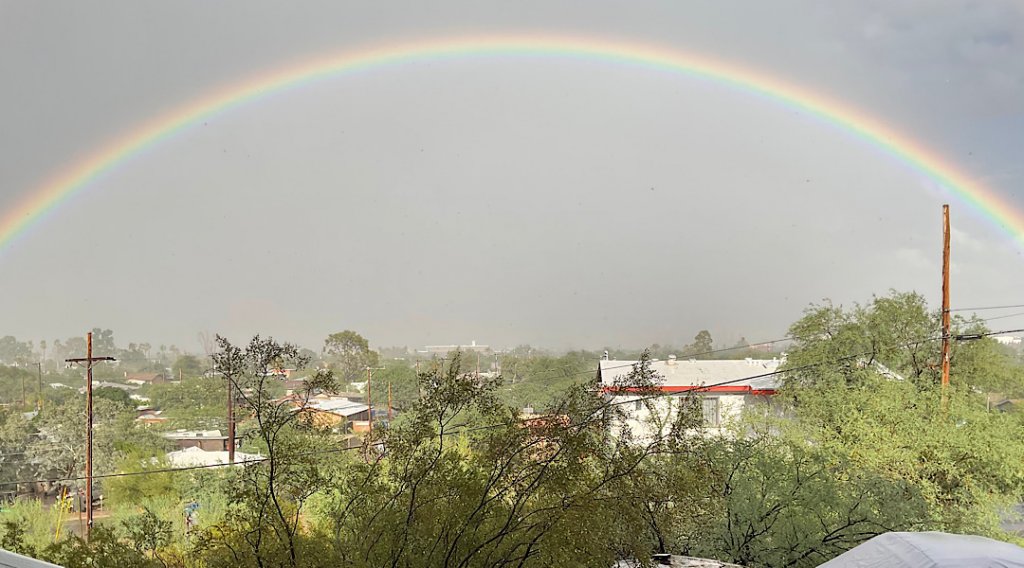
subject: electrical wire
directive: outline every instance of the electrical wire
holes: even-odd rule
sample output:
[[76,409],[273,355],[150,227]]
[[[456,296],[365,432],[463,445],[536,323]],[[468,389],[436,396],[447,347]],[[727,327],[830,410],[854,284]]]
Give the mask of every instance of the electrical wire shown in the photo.
[[964,311],[981,311],[1003,309],[1009,309],[1024,308],[1024,304],[1018,304],[1014,305],[990,306],[973,307],[955,308],[950,309],[951,312]]

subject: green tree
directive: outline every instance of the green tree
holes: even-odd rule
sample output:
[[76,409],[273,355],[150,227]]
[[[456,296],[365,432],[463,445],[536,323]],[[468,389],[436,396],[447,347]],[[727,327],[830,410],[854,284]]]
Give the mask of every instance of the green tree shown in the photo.
[[198,357],[186,354],[178,357],[172,366],[172,370],[174,378],[196,378],[201,376],[207,370],[208,366],[203,363]]
[[0,481],[8,482],[31,477],[32,465],[25,450],[35,432],[28,420],[19,412],[0,411]]
[[31,402],[37,389],[37,378],[35,373],[19,367],[9,366],[0,366],[0,403],[20,406],[24,395],[26,404]]
[[[42,478],[76,477],[81,473],[85,456],[85,400],[77,397],[58,405],[46,406],[37,418],[35,424],[39,434],[26,448],[36,476]],[[164,447],[165,441],[154,433],[147,431],[136,424],[134,411],[130,408],[104,398],[94,398],[94,470],[97,474],[113,472],[118,462],[127,451],[142,447]]]
[[712,336],[708,330],[702,330],[695,336],[693,344],[688,349],[688,355],[699,355],[706,358],[711,356],[707,354],[714,349]]
[[[206,534],[204,547],[213,554],[228,548],[236,562],[276,565],[298,566],[304,537],[300,533],[303,508],[310,496],[331,482],[331,470],[321,466],[322,456],[318,457],[315,451],[331,440],[329,432],[315,430],[312,423],[299,419],[314,393],[337,391],[337,383],[329,370],[319,370],[306,379],[304,388],[295,399],[282,400],[276,396],[273,386],[280,381],[274,370],[284,368],[303,369],[310,362],[300,355],[298,346],[279,343],[270,338],[254,337],[245,348],[238,347],[217,335],[218,351],[212,355],[214,366],[232,386],[251,419],[249,434],[266,455],[265,461],[242,469],[238,483],[232,487],[231,500],[235,505],[225,523]],[[244,558],[238,558],[239,545],[246,551]]]
[[386,404],[388,388],[391,388],[392,407],[397,410],[405,410],[411,408],[419,398],[419,394],[416,371],[408,361],[392,361],[386,363],[385,368],[372,371],[372,389],[375,407],[383,407],[382,403]]
[[31,342],[21,342],[12,336],[0,337],[0,364],[17,365],[23,365],[35,359]]
[[98,399],[99,398],[105,399],[120,405],[128,409],[133,409],[136,405],[130,397],[128,392],[120,388],[104,386],[93,389],[93,396]]
[[370,349],[368,341],[359,334],[350,330],[330,334],[325,340],[323,351],[325,357],[342,380],[346,382],[357,382],[363,379],[366,367],[376,367],[379,362],[378,354]]
[[[893,293],[847,310],[828,304],[811,307],[790,331],[800,338],[789,357],[782,402],[790,404],[792,415],[784,425],[791,435],[827,454],[835,462],[846,462],[889,480],[906,480],[929,506],[921,524],[931,529],[1001,536],[995,511],[1024,497],[1024,471],[1018,466],[1024,458],[1020,419],[988,411],[981,390],[994,379],[1022,376],[1012,360],[993,351],[987,340],[955,344],[952,357],[951,388],[942,393],[938,383],[939,342],[937,314],[930,312],[919,294]],[[983,330],[977,322],[957,320],[955,335]]]
[[[525,423],[518,420],[518,409],[501,404],[497,392],[501,380],[478,376],[461,363],[461,354],[444,366],[437,365],[420,375],[420,388],[424,395],[408,413],[408,419],[378,435],[386,454],[377,453],[375,443],[366,448],[373,458],[351,464],[346,482],[333,486],[327,510],[329,529],[337,538],[334,563],[355,566],[608,566],[621,557],[647,558],[657,546],[647,507],[655,481],[651,473],[659,457],[682,455],[698,440],[684,433],[697,425],[694,413],[681,413],[670,435],[649,445],[629,443],[630,435],[621,409],[582,386],[573,387],[554,404],[548,417]],[[655,379],[645,359],[619,387],[650,394]],[[671,484],[683,494],[661,492],[658,497],[676,504],[674,515],[690,515],[693,484]],[[665,521],[665,506],[654,517]]]

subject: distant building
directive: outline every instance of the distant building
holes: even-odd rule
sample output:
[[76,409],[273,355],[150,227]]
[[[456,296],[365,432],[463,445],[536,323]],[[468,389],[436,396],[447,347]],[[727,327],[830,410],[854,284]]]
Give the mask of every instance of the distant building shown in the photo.
[[997,336],[992,338],[1002,345],[1013,346],[1020,346],[1022,343],[1022,337],[1006,336]]
[[195,447],[205,451],[227,451],[228,447],[228,437],[221,435],[220,430],[178,430],[171,432],[164,433],[164,437],[175,442],[179,449],[183,449]]
[[431,356],[434,355],[444,356],[453,351],[484,353],[490,351],[489,345],[478,345],[475,340],[468,345],[427,345],[422,349],[417,351],[418,354]]
[[[180,467],[209,466],[229,463],[229,456],[227,451],[209,451],[201,449],[197,447],[191,447],[171,452],[166,455],[172,467]],[[249,462],[262,460],[263,456],[259,454],[251,454],[236,451],[234,456],[236,465],[240,465],[245,462]]]
[[164,373],[131,373],[125,372],[124,375],[126,382],[137,385],[154,384],[161,384],[167,382],[167,378]]
[[666,361],[651,361],[650,369],[662,378],[657,389],[666,396],[652,397],[629,392],[619,392],[614,389],[617,381],[631,372],[637,361],[600,360],[597,379],[599,385],[611,400],[624,408],[628,415],[626,422],[638,441],[652,441],[658,434],[654,425],[659,419],[668,423],[680,406],[677,400],[691,394],[700,397],[705,428],[708,433],[725,434],[730,423],[740,416],[745,406],[775,394],[779,385],[775,373],[783,362],[779,359],[763,360],[677,360],[673,355]]
[[136,421],[146,425],[161,424],[167,421],[167,418],[162,416],[163,411],[154,409],[148,406],[140,406],[136,408]]
[[334,428],[340,425],[346,425],[346,429],[356,432],[368,430],[370,407],[364,404],[342,397],[313,399],[304,407],[296,408],[296,412],[301,412],[304,419],[320,427]]
[[[130,393],[134,392],[140,388],[138,385],[130,384],[118,383],[103,381],[97,381],[93,380],[93,387],[95,389],[105,387],[118,389]],[[84,394],[86,391],[85,387],[80,387],[78,390],[80,394]]]

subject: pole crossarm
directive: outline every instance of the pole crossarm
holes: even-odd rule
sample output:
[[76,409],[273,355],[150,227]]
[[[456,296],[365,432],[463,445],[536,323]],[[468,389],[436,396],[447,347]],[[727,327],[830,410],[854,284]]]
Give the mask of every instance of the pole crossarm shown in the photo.
[[103,357],[81,358],[77,358],[65,359],[65,362],[72,363],[80,363],[103,362],[113,362],[118,360],[113,357],[105,356]]

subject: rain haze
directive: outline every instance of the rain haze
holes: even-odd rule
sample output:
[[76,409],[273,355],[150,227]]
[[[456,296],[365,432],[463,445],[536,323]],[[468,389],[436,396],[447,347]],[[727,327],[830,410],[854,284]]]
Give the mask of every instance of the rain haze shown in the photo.
[[[687,343],[702,328],[724,343],[779,337],[809,303],[828,298],[847,304],[895,289],[920,291],[936,307],[940,289],[941,204],[953,207],[953,307],[1024,304],[1020,227],[999,226],[910,163],[812,113],[722,82],[609,59],[535,54],[484,55],[470,51],[458,56],[402,60],[306,82],[210,115],[117,162],[0,249],[0,334],[27,339],[65,338],[95,327],[114,329],[120,342],[143,340],[198,350],[197,333],[218,332],[237,339],[260,332],[315,348],[333,331],[356,329],[376,346],[479,342],[497,346],[528,344],[558,348]],[[1024,209],[1024,9],[1019,2],[688,2],[608,3],[590,2],[304,3],[235,2],[113,3],[0,2],[0,210],[11,211],[75,164],[156,119],[204,97],[318,59],[402,44],[505,35],[581,38],[613,45],[645,45],[693,57],[708,56],[845,104],[932,150],[941,161],[1018,210]],[[1024,318],[1007,319],[994,326],[1024,327]]]

